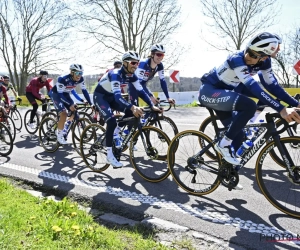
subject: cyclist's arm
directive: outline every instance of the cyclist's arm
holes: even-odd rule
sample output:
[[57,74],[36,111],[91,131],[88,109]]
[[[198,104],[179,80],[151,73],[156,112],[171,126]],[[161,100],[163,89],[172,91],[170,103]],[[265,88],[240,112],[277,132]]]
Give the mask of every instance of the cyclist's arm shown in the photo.
[[82,92],[85,98],[88,102],[91,106],[92,105],[89,94],[87,90],[84,82],[83,82],[80,84]]
[[132,83],[138,92],[139,92],[139,96],[151,107],[153,106],[153,104],[150,98],[150,97],[144,89],[140,83],[138,79],[135,80],[137,81],[132,82]]
[[77,93],[75,89],[74,88],[71,92],[76,99],[81,102],[85,102],[84,101]]
[[160,80],[161,87],[167,99],[169,99],[169,95],[166,81],[165,80],[164,74],[164,70],[160,70],[159,72],[158,70],[158,73]]
[[59,96],[62,102],[68,104],[66,105],[71,105],[73,104],[73,100],[72,102],[64,97],[64,91],[66,88],[62,80],[62,79],[59,78],[57,83],[56,84],[58,96]]
[[276,97],[293,107],[297,107],[299,104],[299,102],[284,90],[278,83],[278,82],[273,73],[272,74],[273,77],[269,78],[270,74],[265,70],[261,70],[261,72],[258,72],[258,75],[261,83],[268,92],[269,92]]
[[248,72],[246,75],[242,68],[245,68],[245,66],[241,66],[236,68],[235,67],[234,71],[236,75],[239,79],[249,90],[252,94],[262,102],[267,105],[269,106],[278,112],[279,112],[285,107],[277,101],[260,87],[259,85]]
[[126,107],[126,109],[131,109],[133,105],[125,100],[122,96],[121,93],[121,84],[119,80],[115,79],[116,80],[111,80],[111,88],[114,95],[114,98],[117,103],[121,105],[125,105]]
[[7,95],[6,88],[3,86],[1,86],[3,95],[4,99],[5,97],[5,103],[9,105],[10,105],[10,101]]
[[39,92],[40,88],[39,90],[37,79],[33,79],[33,81],[32,79],[30,83],[31,87],[31,93],[39,100],[41,100],[41,96]]

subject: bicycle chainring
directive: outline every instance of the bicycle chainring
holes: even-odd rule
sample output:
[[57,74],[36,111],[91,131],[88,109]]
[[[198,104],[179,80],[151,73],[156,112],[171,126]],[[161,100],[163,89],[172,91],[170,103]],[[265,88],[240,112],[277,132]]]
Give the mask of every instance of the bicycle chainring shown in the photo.
[[219,170],[219,174],[218,174],[222,184],[226,187],[227,187],[230,192],[239,182],[239,176],[237,172],[236,170],[235,172],[234,166],[228,163],[222,164]]

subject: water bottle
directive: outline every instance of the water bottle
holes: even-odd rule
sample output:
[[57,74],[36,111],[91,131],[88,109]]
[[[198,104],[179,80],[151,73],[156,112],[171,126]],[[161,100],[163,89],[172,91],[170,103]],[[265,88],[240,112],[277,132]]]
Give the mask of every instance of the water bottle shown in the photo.
[[245,151],[247,149],[253,146],[253,142],[250,140],[246,140],[237,151],[236,154],[238,157],[241,157]]
[[66,134],[68,130],[71,123],[71,121],[70,120],[66,121],[66,122],[64,126],[63,133]]

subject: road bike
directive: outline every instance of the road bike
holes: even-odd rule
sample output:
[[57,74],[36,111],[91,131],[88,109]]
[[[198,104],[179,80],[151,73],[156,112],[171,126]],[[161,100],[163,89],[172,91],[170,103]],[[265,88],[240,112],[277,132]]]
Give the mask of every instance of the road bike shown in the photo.
[[[182,131],[174,137],[169,146],[168,153],[168,166],[174,179],[178,185],[186,191],[194,195],[205,195],[214,191],[221,183],[230,190],[234,188],[239,182],[239,170],[261,149],[260,153],[256,159],[255,172],[258,185],[262,193],[273,206],[285,213],[294,217],[300,218],[300,161],[300,150],[294,145],[300,145],[300,137],[294,136],[281,138],[279,134],[283,133],[290,126],[283,120],[278,113],[267,113],[265,118],[266,123],[255,124],[260,128],[264,128],[254,142],[254,145],[245,150],[241,156],[242,160],[239,166],[234,166],[226,162],[214,149],[214,145],[219,142],[217,138],[213,139],[200,131],[190,130]],[[283,128],[277,130],[274,119],[282,119],[284,124]],[[269,153],[273,150],[279,159],[280,164],[273,159]],[[215,153],[216,159],[211,159],[207,154],[208,150]],[[205,146],[202,149],[198,141],[203,141]]]
[[12,152],[13,148],[13,140],[10,131],[6,126],[4,123],[0,123],[0,155],[3,156],[7,156]]
[[[168,177],[170,173],[167,167],[166,161],[167,157],[167,150],[170,140],[166,134],[158,128],[150,126],[141,126],[140,118],[132,117],[127,118],[118,118],[117,123],[122,122],[132,127],[128,134],[123,138],[121,148],[116,148],[113,141],[113,151],[114,155],[118,161],[125,155],[122,153],[130,141],[129,150],[129,155],[131,163],[139,175],[146,180],[150,182],[158,182],[162,181]],[[86,165],[95,172],[101,172],[106,170],[109,166],[106,161],[106,131],[100,124],[89,124],[84,130],[81,135],[80,145],[81,155]]]

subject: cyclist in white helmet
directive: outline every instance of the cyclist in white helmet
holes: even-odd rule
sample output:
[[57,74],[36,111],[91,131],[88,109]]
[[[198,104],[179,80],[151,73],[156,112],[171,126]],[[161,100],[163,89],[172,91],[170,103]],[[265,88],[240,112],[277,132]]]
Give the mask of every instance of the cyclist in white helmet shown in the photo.
[[[260,71],[264,77],[270,81],[276,81],[273,76],[272,69],[269,58],[277,49],[278,45],[278,41],[275,36],[267,32],[263,32],[251,38],[245,50],[236,52],[230,55],[222,65],[213,69],[208,73],[201,77],[202,86],[200,87],[199,100],[201,104],[210,108],[214,109],[221,121],[226,126],[230,125],[223,138],[215,145],[215,149],[221,154],[226,161],[234,165],[240,165],[240,158],[237,158],[235,152],[240,146],[244,135],[242,130],[249,120],[254,115],[257,105],[249,96],[257,97],[263,103],[271,107],[275,110],[280,113],[282,117],[288,122],[295,121],[300,123],[300,117],[296,111],[300,109],[294,108],[287,108],[282,105],[266,92],[263,90],[252,76],[256,74]],[[239,92],[230,91],[235,89],[239,88]],[[242,186],[237,186],[236,189],[242,189]],[[236,111],[234,116],[232,116],[233,111]]]
[[69,68],[71,72],[67,75],[59,77],[56,84],[52,90],[52,99],[60,117],[59,119],[57,131],[57,139],[60,144],[67,144],[66,137],[66,131],[71,122],[74,117],[72,116],[66,123],[67,115],[67,111],[74,111],[76,110],[74,102],[69,94],[72,93],[75,98],[81,102],[85,101],[76,93],[75,89],[77,85],[80,85],[83,94],[88,103],[92,105],[89,95],[88,91],[86,89],[83,74],[84,69],[83,69],[82,65],[78,64],[72,64]]

